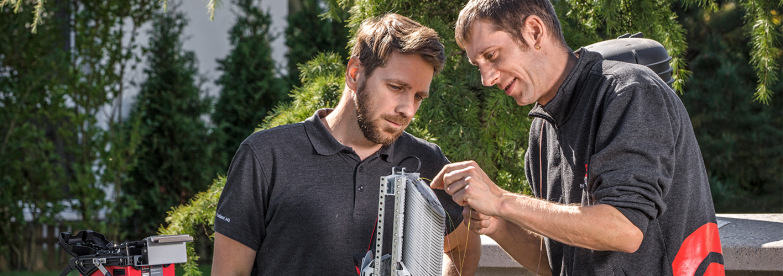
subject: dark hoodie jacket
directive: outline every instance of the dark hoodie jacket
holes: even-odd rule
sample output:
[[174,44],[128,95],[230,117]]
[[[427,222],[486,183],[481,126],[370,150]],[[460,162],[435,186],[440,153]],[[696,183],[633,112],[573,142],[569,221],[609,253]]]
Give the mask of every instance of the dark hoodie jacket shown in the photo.
[[553,275],[703,275],[707,272],[723,271],[723,261],[712,198],[702,156],[687,112],[679,98],[653,71],[641,65],[605,60],[597,53],[580,48],[577,63],[557,92],[556,96],[544,106],[536,104],[528,115],[534,117],[529,137],[529,148],[526,154],[526,175],[536,197],[563,204],[578,204],[582,206],[609,204],[619,211],[644,233],[643,243],[635,253],[591,250],[567,245],[551,239],[546,239],[546,246]]

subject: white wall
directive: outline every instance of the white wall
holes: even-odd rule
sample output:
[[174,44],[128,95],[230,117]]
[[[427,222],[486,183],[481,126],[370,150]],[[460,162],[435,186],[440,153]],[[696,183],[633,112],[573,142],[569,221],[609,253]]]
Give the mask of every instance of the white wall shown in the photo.
[[[185,13],[190,22],[184,30],[185,41],[183,49],[195,52],[198,62],[199,74],[206,77],[206,81],[202,85],[203,90],[216,97],[219,95],[220,89],[214,82],[222,73],[217,70],[218,64],[216,60],[225,58],[230,50],[228,32],[234,23],[236,16],[237,10],[230,0],[223,0],[222,6],[218,7],[215,12],[214,20],[210,21],[207,7],[207,1],[183,0],[177,9]],[[272,25],[269,32],[277,37],[272,43],[272,57],[282,74],[287,74],[285,66],[286,60],[285,55],[287,51],[284,39],[284,32],[287,25],[286,17],[288,12],[288,0],[263,0],[258,2],[265,11],[269,12],[272,18]],[[125,91],[123,97],[122,116],[127,116],[138,92],[138,85],[144,82],[145,77],[143,71],[146,65],[143,60],[133,71],[128,64],[127,73],[125,81]],[[151,26],[147,24],[138,32],[137,41],[142,46],[148,45],[149,38],[147,32]],[[131,82],[135,82],[137,87],[132,87]],[[99,118],[103,122],[106,118]],[[170,9],[173,3],[170,2]]]
[[[194,51],[198,59],[201,74],[207,76],[208,80],[203,86],[209,91],[210,95],[217,96],[220,90],[213,82],[221,75],[217,68],[218,64],[215,60],[225,58],[230,49],[228,32],[235,20],[237,10],[230,1],[223,1],[223,5],[215,11],[214,21],[210,21],[205,1],[185,0],[180,8],[189,16],[190,23],[185,30],[185,36],[189,38],[184,44],[185,50]],[[269,12],[272,17],[272,25],[269,32],[277,37],[272,43],[272,54],[278,68],[285,69],[286,60],[284,55],[287,51],[284,40],[284,32],[287,25],[286,17],[288,12],[288,0],[264,0],[259,2],[263,9]]]
[[[215,97],[219,96],[220,88],[214,83],[221,73],[217,70],[218,64],[216,60],[225,58],[230,50],[228,32],[234,23],[236,16],[236,9],[230,0],[223,0],[223,4],[215,12],[214,20],[210,22],[206,0],[182,0],[176,8],[185,13],[189,22],[184,31],[185,40],[183,44],[184,50],[193,51],[198,61],[199,74],[207,78],[202,85],[202,90]],[[285,55],[287,51],[284,40],[284,32],[287,25],[288,0],[263,0],[259,2],[263,9],[269,12],[272,17],[270,33],[278,36],[272,43],[272,57],[283,74],[287,73],[285,69],[286,60]],[[127,65],[122,98],[122,117],[127,117],[139,91],[139,87],[144,81],[146,77],[142,71],[148,66],[143,59],[140,63],[136,64],[132,61]],[[137,33],[136,41],[139,46],[144,47],[148,46],[149,40],[148,32],[152,24],[145,24]],[[113,112],[112,108],[118,108],[106,105],[103,112],[97,112],[97,124],[107,128],[107,115]],[[71,219],[78,214],[72,210],[66,210],[60,216],[66,219]],[[113,194],[113,186],[109,185],[104,188],[109,200]],[[168,0],[170,9],[176,5],[175,0]],[[126,21],[127,33],[130,33],[132,24]],[[128,35],[123,44],[128,45],[130,39]],[[92,168],[96,173],[101,169],[96,166]],[[141,54],[140,47],[136,53]],[[26,218],[30,211],[26,210]],[[208,121],[208,116],[202,118]],[[131,67],[135,65],[135,70]]]

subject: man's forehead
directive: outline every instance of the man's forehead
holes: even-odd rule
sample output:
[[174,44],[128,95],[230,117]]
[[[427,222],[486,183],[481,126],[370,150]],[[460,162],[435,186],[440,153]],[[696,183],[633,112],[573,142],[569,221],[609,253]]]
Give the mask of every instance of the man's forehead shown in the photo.
[[381,81],[410,89],[415,89],[424,93],[428,93],[434,72],[434,67],[418,55],[412,54],[394,53],[385,63],[384,65],[377,68],[373,73],[371,77],[377,76]]
[[500,41],[497,41],[497,32],[500,31],[495,24],[482,20],[478,20],[471,25],[471,30],[468,35],[468,39],[466,42],[465,49],[470,63],[475,65],[476,59],[480,58],[482,54],[492,47],[497,45]]
[[476,65],[476,59],[481,59],[484,53],[488,51],[490,48],[494,47],[498,44],[495,40],[485,39],[482,40],[476,39],[469,43],[467,48],[466,46],[466,51],[468,59],[471,64]]

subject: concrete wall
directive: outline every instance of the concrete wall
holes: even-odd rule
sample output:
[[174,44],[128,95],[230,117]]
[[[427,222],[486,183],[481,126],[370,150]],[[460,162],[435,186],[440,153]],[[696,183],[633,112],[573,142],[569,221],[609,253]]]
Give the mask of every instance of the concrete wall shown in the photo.
[[[718,221],[725,266],[728,275],[783,275],[783,214],[718,214]],[[534,273],[522,267],[500,248],[495,241],[482,235],[482,255],[476,276],[534,275]]]

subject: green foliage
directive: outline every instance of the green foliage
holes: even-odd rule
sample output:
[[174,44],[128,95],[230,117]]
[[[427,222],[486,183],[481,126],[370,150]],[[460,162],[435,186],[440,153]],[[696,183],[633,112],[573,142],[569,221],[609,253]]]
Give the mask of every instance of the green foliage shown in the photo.
[[344,76],[345,68],[339,55],[332,53],[320,53],[315,58],[299,68],[302,76],[303,86],[294,88],[291,94],[293,101],[284,103],[275,108],[274,113],[267,117],[260,128],[255,131],[273,127],[302,121],[313,115],[316,110],[327,107],[335,107],[339,101],[340,96],[344,85]]
[[[109,218],[119,218],[127,214],[115,206],[125,206],[124,202],[111,202],[104,191],[107,185],[114,184],[116,194],[120,193],[122,178],[133,163],[131,156],[138,136],[132,124],[127,124],[118,119],[119,109],[106,107],[112,105],[121,106],[125,64],[137,56],[131,51],[135,46],[135,32],[113,26],[128,25],[134,30],[147,19],[152,7],[142,0],[133,0],[116,3],[103,1],[69,1],[47,6],[46,12],[42,12],[43,5],[34,14],[26,11],[22,1],[12,1],[17,10],[0,9],[0,30],[5,34],[0,39],[0,137],[0,191],[0,253],[6,255],[11,269],[32,269],[31,246],[36,243],[32,228],[44,224],[62,223],[57,215],[61,210],[70,209],[81,216],[81,221],[65,223],[76,229],[91,229],[117,235],[117,228],[111,223],[93,221],[100,210],[106,210]],[[25,221],[22,215],[23,207],[33,211],[31,221]],[[109,117],[102,127],[96,119],[99,114]],[[28,25],[29,21],[49,23]],[[69,46],[71,34],[75,43]],[[35,35],[29,30],[37,27]]]
[[[123,183],[135,161],[134,154],[139,141],[139,124],[137,120],[123,121],[121,117],[123,93],[126,87],[125,69],[129,63],[137,59],[139,55],[133,51],[138,45],[135,40],[139,27],[149,20],[155,7],[146,0],[121,1],[120,2],[94,1],[69,2],[69,10],[75,19],[70,27],[74,41],[68,71],[68,95],[73,101],[77,116],[75,132],[82,138],[72,143],[76,148],[70,153],[75,157],[68,162],[77,177],[75,182],[68,185],[69,196],[77,202],[72,208],[81,212],[84,222],[73,226],[77,229],[90,229],[106,233],[115,237],[121,234],[115,222],[130,215],[124,208],[115,206],[135,206],[135,202],[118,198],[123,189]],[[111,223],[103,222],[99,224],[94,221],[95,216],[101,209],[106,209]],[[108,185],[113,185],[114,194],[107,197],[104,191]],[[105,118],[105,126],[98,125],[96,119],[99,115]]]
[[[748,63],[750,46],[743,30],[743,13],[736,1],[724,1],[716,12],[700,9],[681,10],[682,24],[687,28],[691,45],[689,49],[690,65],[694,74],[687,86],[688,92],[681,97],[690,114],[696,136],[699,141],[710,180],[716,211],[723,213],[783,212],[783,170],[783,143],[782,115],[783,101],[778,97],[772,98],[767,105],[746,100],[746,92],[754,90],[755,76],[753,67]],[[777,91],[783,90],[783,84],[779,83],[770,88]]]
[[[77,139],[74,122],[76,116],[66,103],[67,91],[64,83],[57,77],[67,64],[67,57],[62,49],[51,49],[50,45],[57,45],[59,28],[52,24],[39,27],[38,33],[43,39],[33,39],[34,35],[22,27],[32,17],[31,13],[17,14],[4,9],[0,14],[5,20],[0,21],[0,32],[7,35],[0,36],[0,192],[0,253],[6,257],[10,269],[31,269],[33,264],[28,252],[28,243],[35,240],[33,228],[36,224],[54,222],[54,215],[66,208],[61,201],[67,197],[62,188],[73,182],[74,177],[66,164],[65,151],[74,149],[72,142]],[[26,221],[23,214],[25,207],[33,213],[30,221]]]
[[[168,213],[170,215],[165,219],[169,226],[160,228],[158,233],[162,235],[169,235],[188,234],[192,236],[197,236],[203,231],[208,237],[213,238],[214,234],[213,229],[217,203],[225,185],[226,177],[219,176],[213,183],[207,191],[199,193],[191,199],[188,203],[175,208]],[[195,252],[193,243],[187,244],[188,260],[184,266],[185,276],[199,276],[203,274],[198,270],[198,262],[199,256]]]
[[[687,47],[682,26],[676,20],[677,16],[671,9],[672,1],[640,0],[636,1],[606,0],[591,2],[587,2],[575,0],[568,0],[556,4],[558,12],[566,16],[559,19],[566,22],[563,27],[567,43],[574,48],[586,46],[585,42],[592,43],[603,40],[612,39],[625,33],[643,32],[646,37],[660,42],[667,50],[672,58],[670,65],[674,70],[672,76],[674,80],[673,88],[681,93],[684,91],[683,86],[690,74],[686,69],[686,63],[684,57]],[[710,1],[681,1],[687,4],[712,5]],[[592,41],[583,39],[583,37],[596,39]],[[577,33],[576,39],[568,37]]]
[[777,81],[777,76],[782,53],[780,45],[783,40],[781,18],[783,11],[783,0],[774,1],[764,0],[747,0],[739,2],[745,11],[745,19],[750,30],[751,59],[751,63],[754,67],[758,78],[757,87],[754,94],[755,100],[768,104],[773,93],[771,88]]
[[[646,36],[662,43],[672,57],[671,65],[674,70],[673,74],[675,91],[683,92],[683,86],[690,74],[683,59],[687,45],[682,28],[677,22],[677,15],[671,11],[673,1],[639,0],[632,1],[624,0],[607,0],[595,1],[565,0],[554,2],[560,16],[561,21],[571,20],[574,24],[569,26],[580,31],[564,30],[569,45],[586,46],[581,39],[592,37],[612,38],[624,33],[644,32]],[[754,66],[759,80],[754,99],[767,104],[773,93],[769,88],[776,83],[781,55],[780,41],[783,40],[780,9],[783,5],[783,0],[745,0],[740,2],[744,8],[749,26],[748,34],[752,39],[751,62]],[[465,1],[447,1],[453,3],[447,4],[432,2],[410,4],[415,1],[394,1],[389,5],[373,1],[339,0],[326,0],[331,8],[325,15],[338,21],[341,17],[340,8],[349,7],[357,8],[354,13],[356,19],[365,18],[369,15],[376,15],[387,12],[398,12],[398,8],[413,6],[441,7],[459,5],[463,5]],[[716,5],[714,0],[684,0],[678,1],[686,6],[693,5],[715,9]],[[37,0],[32,32],[42,23],[41,17],[44,12],[44,0]],[[23,0],[1,0],[0,7],[13,6],[15,12],[19,12]],[[220,6],[221,0],[209,0],[207,6],[210,13],[210,20],[214,19],[214,10]],[[435,13],[419,11],[420,13],[439,16],[450,13],[456,15],[460,8],[456,8],[451,10],[439,10]],[[160,0],[165,10],[169,0]],[[351,21],[350,27],[355,28],[356,21]]]
[[218,168],[214,163],[220,162],[213,157],[215,141],[202,117],[210,111],[212,99],[204,97],[195,83],[197,74],[195,53],[182,50],[182,33],[187,21],[182,13],[169,12],[158,15],[153,21],[153,26],[150,32],[150,46],[145,49],[148,66],[144,71],[147,77],[141,88],[131,117],[138,116],[141,122],[142,137],[137,154],[138,158],[136,165],[129,175],[131,179],[125,190],[124,196],[134,198],[142,208],[134,210],[134,214],[124,222],[125,229],[131,232],[132,237],[141,238],[157,230],[170,207],[185,203],[192,196],[198,192],[206,189],[211,178],[217,174]]
[[[347,57],[349,53],[346,48],[346,44],[348,39],[348,31],[341,19],[323,19],[319,16],[325,12],[321,7],[322,0],[300,0],[301,5],[301,9],[288,15],[288,26],[285,31],[285,43],[289,50],[286,56],[288,60],[288,81],[291,86],[299,86],[302,84],[298,67],[313,59],[318,52],[333,52],[338,54],[343,57]],[[330,11],[341,18],[346,18],[348,13],[341,9],[334,9]]]
[[224,74],[215,82],[222,87],[221,93],[212,116],[212,120],[225,137],[217,151],[225,162],[222,167],[226,169],[234,153],[244,139],[253,132],[254,128],[270,113],[277,102],[286,98],[287,92],[284,82],[275,76],[275,64],[271,57],[271,53],[269,28],[271,23],[270,16],[255,5],[253,0],[238,0],[234,2],[239,9],[238,19],[229,32],[229,38],[232,49],[226,58],[218,61],[219,69]]
[[[214,20],[214,14],[215,10],[219,8],[222,4],[222,0],[207,0],[207,2],[208,2],[206,6],[210,15],[210,20]],[[162,3],[163,11],[166,12],[168,7],[168,0],[160,0],[158,1]]]

